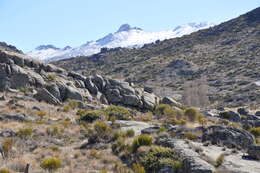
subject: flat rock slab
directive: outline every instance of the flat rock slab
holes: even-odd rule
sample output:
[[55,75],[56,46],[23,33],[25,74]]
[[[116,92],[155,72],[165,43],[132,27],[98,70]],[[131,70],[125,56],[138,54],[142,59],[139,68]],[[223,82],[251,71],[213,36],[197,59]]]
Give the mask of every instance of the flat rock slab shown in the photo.
[[130,129],[133,129],[135,131],[135,135],[140,135],[142,130],[153,126],[154,125],[148,124],[150,123],[135,121],[131,121],[117,120],[116,123],[120,124],[121,128],[121,130],[126,131]]

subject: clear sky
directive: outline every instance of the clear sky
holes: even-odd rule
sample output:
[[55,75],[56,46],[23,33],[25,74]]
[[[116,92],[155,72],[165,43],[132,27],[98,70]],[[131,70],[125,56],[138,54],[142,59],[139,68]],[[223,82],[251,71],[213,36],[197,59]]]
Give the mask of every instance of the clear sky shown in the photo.
[[171,29],[178,25],[193,22],[206,22],[219,23],[230,19],[260,6],[260,0],[0,0],[0,40],[12,44],[26,52],[33,49],[37,46],[43,44],[53,44],[58,47],[62,47],[69,45],[73,47],[81,45],[88,41],[98,39],[111,32],[115,32],[121,24],[128,23],[132,26],[136,26],[148,31],[157,31]]

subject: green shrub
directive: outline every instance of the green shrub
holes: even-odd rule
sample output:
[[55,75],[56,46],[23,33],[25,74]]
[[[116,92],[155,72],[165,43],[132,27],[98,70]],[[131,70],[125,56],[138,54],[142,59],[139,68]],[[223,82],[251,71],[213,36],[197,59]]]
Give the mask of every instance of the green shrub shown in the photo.
[[146,172],[144,167],[141,165],[137,163],[134,163],[132,167],[132,168],[134,172],[135,173],[145,173]]
[[65,105],[63,108],[63,112],[69,112],[71,109],[72,108],[68,105]]
[[26,88],[22,87],[18,89],[19,91],[24,93],[25,94],[29,92],[30,91]]
[[33,129],[31,128],[23,128],[19,129],[16,133],[16,137],[17,136],[24,139],[31,137],[32,137],[33,133]]
[[256,138],[259,137],[260,137],[260,127],[254,127],[256,128],[251,128],[250,130],[250,134],[251,132]]
[[48,158],[50,159],[45,159],[41,162],[40,167],[50,172],[54,172],[60,168],[61,168],[61,166],[62,164],[60,159],[58,158]]
[[80,119],[80,121],[84,121],[92,123],[93,122],[99,119],[101,119],[102,113],[101,111],[82,111],[78,113],[81,114]]
[[126,131],[126,135],[127,137],[131,137],[135,136],[135,131],[132,129],[130,129]]
[[48,74],[47,77],[49,80],[54,81],[56,80],[56,75],[52,74]]
[[108,126],[109,125],[104,122],[100,121],[98,123],[97,121],[94,125],[94,128],[97,133],[100,134],[100,135],[111,131],[111,128]]
[[187,108],[184,113],[185,117],[190,121],[193,122],[197,120],[200,114],[195,108]]
[[132,118],[130,113],[126,108],[118,106],[111,106],[107,107],[104,111],[108,116],[109,121],[111,117],[116,117],[116,119],[123,120],[130,120]]
[[39,116],[42,120],[43,117],[47,115],[47,113],[43,111],[39,111],[36,113],[38,117]]
[[74,110],[75,109],[78,107],[78,102],[75,100],[69,100],[68,102],[68,106],[70,106],[70,108]]
[[148,152],[142,155],[138,158],[139,162],[144,166],[146,171],[149,172],[158,172],[162,167],[167,166],[171,167],[178,171],[179,168],[180,170],[181,164],[175,155],[173,150],[169,148],[158,146],[152,146]]
[[134,140],[132,144],[132,151],[135,152],[136,152],[139,147],[142,146],[149,146],[151,145],[153,140],[151,136],[147,135],[139,135],[141,136],[137,136]]
[[118,137],[116,141],[113,145],[112,143],[112,152],[116,154],[118,154],[126,149],[127,149],[127,144],[126,146],[125,139],[123,137],[119,137],[119,139]]
[[187,139],[191,140],[195,140],[199,137],[197,135],[191,132],[186,132],[185,134],[184,132],[184,137]]
[[215,162],[215,166],[218,167],[224,162],[224,158],[225,156],[226,155],[222,154],[220,155],[219,155]]
[[165,118],[169,119],[171,118],[178,119],[178,120],[182,118],[184,114],[183,115],[183,111],[179,110],[177,110],[173,109],[170,105],[166,104],[161,104],[157,105],[154,111],[154,113],[159,119],[161,118]]
[[12,173],[9,169],[5,168],[1,168],[3,169],[0,169],[0,173]]

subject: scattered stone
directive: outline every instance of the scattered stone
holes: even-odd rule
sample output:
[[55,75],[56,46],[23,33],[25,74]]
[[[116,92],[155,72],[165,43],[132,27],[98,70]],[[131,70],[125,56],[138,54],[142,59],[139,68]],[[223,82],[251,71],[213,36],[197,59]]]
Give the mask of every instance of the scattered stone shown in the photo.
[[213,125],[215,126],[210,126],[204,129],[203,132],[202,138],[202,142],[210,141],[214,144],[221,144],[230,147],[240,147],[245,149],[247,148],[254,143],[254,139],[253,136],[244,130],[235,128],[233,127],[223,126]]
[[249,111],[245,108],[238,108],[237,111],[240,115],[248,115],[249,113]]
[[253,145],[249,147],[248,150],[248,154],[251,158],[255,159],[260,160],[260,145]]
[[220,118],[226,119],[233,122],[240,122],[241,120],[241,119],[240,115],[232,111],[224,111],[226,112],[222,112],[219,114]]
[[0,137],[9,138],[10,137],[14,137],[15,136],[15,132],[13,130],[9,129],[5,129],[5,130],[0,131]]
[[163,99],[161,101],[162,104],[169,104],[169,105],[178,107],[178,106],[181,104],[177,102],[173,99],[169,97],[163,97]]
[[0,114],[0,121],[10,120],[17,121],[25,122],[28,121],[33,121],[37,120],[33,117],[23,114]]

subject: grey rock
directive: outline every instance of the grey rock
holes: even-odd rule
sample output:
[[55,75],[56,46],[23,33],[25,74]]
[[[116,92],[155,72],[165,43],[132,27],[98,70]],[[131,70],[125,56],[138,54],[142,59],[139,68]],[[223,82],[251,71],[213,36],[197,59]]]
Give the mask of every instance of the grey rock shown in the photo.
[[143,108],[151,110],[153,110],[156,105],[157,103],[158,105],[158,98],[153,94],[149,94],[151,93],[144,92],[142,96],[143,106]]
[[91,78],[87,78],[85,81],[85,85],[86,87],[92,95],[97,95],[98,91],[98,89],[96,85],[92,82]]
[[178,106],[181,104],[177,102],[173,99],[169,97],[163,97],[163,99],[161,101],[162,104],[169,104],[169,105],[178,107]]
[[98,88],[101,92],[102,91],[104,90],[106,86],[106,82],[104,78],[101,76],[97,74],[93,76],[92,81]]
[[37,106],[33,106],[32,109],[33,110],[41,111],[41,109]]
[[123,102],[125,105],[136,106],[140,106],[142,104],[141,101],[137,96],[133,95],[124,95],[123,98]]
[[86,88],[85,83],[81,80],[75,80],[75,86],[78,88]]
[[225,111],[223,112],[222,112],[219,114],[220,118],[226,119],[233,122],[240,122],[241,120],[241,119],[240,115],[232,111]]
[[238,108],[237,111],[240,115],[248,115],[249,113],[249,111],[245,108]]
[[149,87],[144,87],[144,91],[149,93],[153,93],[153,88]]
[[159,126],[152,126],[154,127],[150,127],[142,130],[141,133],[144,134],[152,134],[157,132],[161,129],[160,128]]
[[164,166],[163,167],[159,169],[158,173],[177,173],[177,171],[172,167],[166,165]]
[[259,160],[260,160],[260,145],[253,145],[249,147],[248,150],[248,155],[252,158]]
[[106,97],[109,103],[120,103],[122,100],[122,96],[120,95],[120,91],[117,89],[107,89],[105,95],[106,93]]
[[39,101],[44,101],[50,104],[59,105],[61,105],[61,102],[46,89],[44,88],[40,89],[38,89],[37,92],[38,93],[34,95],[34,98],[38,100]]
[[13,121],[17,121],[24,122],[29,121],[33,121],[37,120],[33,117],[23,114],[0,114],[0,121],[6,121],[4,120],[10,121],[8,120]]
[[79,100],[81,100],[82,102],[83,98],[83,97],[81,93],[74,88],[73,88],[69,86],[66,88],[66,99]]
[[61,97],[59,87],[55,84],[50,84],[46,86],[46,89],[56,98],[60,101],[61,101]]
[[6,129],[1,131],[0,132],[0,137],[9,138],[10,137],[14,137],[16,133],[12,130],[10,129]]
[[217,126],[210,126],[203,130],[202,140],[203,142],[207,141],[211,141],[214,144],[221,144],[225,145],[229,147],[236,147],[238,146],[245,149],[247,148],[254,143],[254,139],[253,136],[244,130],[226,126],[221,126],[215,125]]
[[69,72],[68,75],[69,76],[73,78],[78,80],[85,81],[86,79],[86,77],[78,73],[74,72]]
[[260,111],[256,111],[255,116],[256,116],[260,117]]

